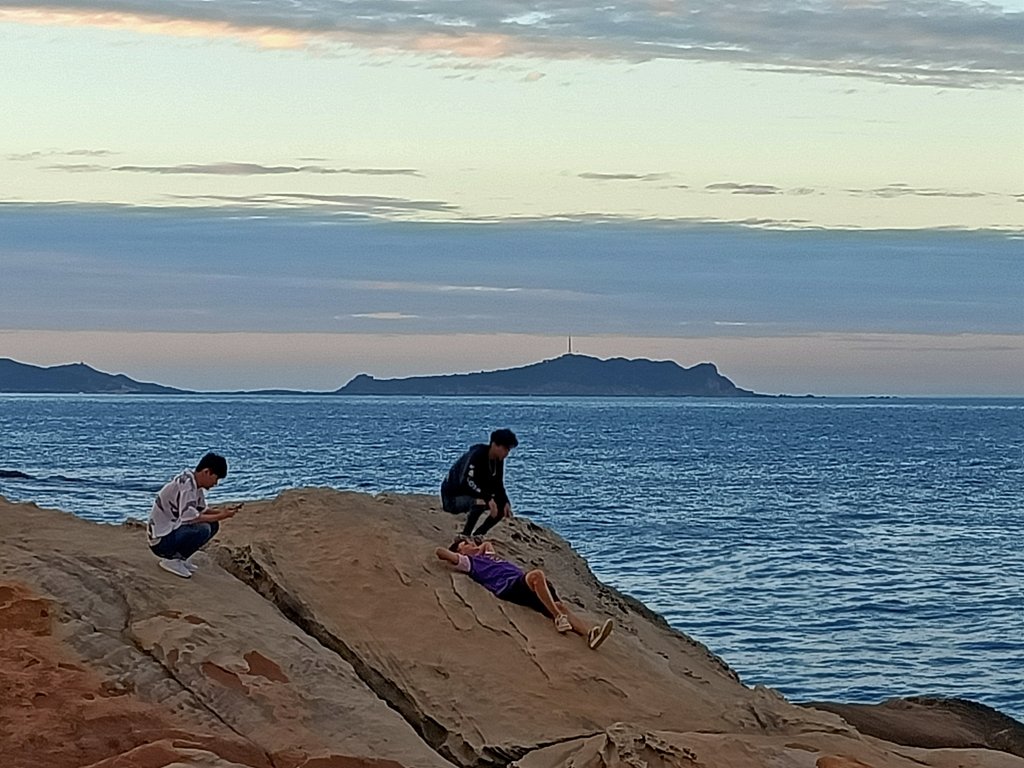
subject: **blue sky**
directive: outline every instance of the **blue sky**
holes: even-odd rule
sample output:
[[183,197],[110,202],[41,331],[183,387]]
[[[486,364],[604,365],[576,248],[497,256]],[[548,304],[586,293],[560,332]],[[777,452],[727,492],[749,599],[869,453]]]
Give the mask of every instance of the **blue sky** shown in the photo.
[[833,394],[1024,395],[1024,2],[636,2],[619,4],[476,2],[98,2],[0,4],[0,55],[7,117],[0,127],[0,355],[42,365],[77,360],[138,378],[197,388],[334,388],[359,372],[396,376],[516,365],[561,353],[569,333],[582,353],[714,362],[740,385],[760,391]]

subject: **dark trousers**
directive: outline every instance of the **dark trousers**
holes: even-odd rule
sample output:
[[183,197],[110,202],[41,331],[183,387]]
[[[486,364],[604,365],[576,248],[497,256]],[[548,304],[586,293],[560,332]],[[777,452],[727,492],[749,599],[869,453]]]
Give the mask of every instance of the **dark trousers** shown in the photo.
[[[464,535],[484,535],[503,518],[500,515],[496,517],[490,517],[488,506],[474,506],[469,512],[463,532]],[[485,519],[475,531],[473,529],[477,521],[482,515]]]
[[186,559],[197,551],[217,534],[219,527],[219,522],[202,522],[198,523],[184,524],[167,535],[161,538],[157,544],[151,546],[151,551],[156,555],[162,558],[173,558]]
[[[468,536],[474,533],[474,527],[481,516],[489,513],[489,508],[480,500],[468,495],[459,495],[457,496],[442,496],[442,508],[452,514],[460,514],[467,513],[467,520],[462,534]],[[488,516],[476,531],[476,535],[483,535],[502,519],[501,516],[494,518]]]
[[468,495],[463,495],[447,496],[443,495],[441,496],[443,510],[452,514],[461,514],[469,512],[478,504],[478,500],[472,496]]

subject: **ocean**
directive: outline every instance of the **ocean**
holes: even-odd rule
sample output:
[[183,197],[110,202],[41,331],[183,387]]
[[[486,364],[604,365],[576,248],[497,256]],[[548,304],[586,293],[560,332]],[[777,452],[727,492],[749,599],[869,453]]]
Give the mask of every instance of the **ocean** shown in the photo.
[[297,396],[0,396],[0,494],[110,524],[145,516],[160,485],[209,449],[228,456],[230,476],[209,495],[212,502],[271,497],[287,487],[320,486],[367,491],[435,493],[446,468],[470,443],[485,442],[492,428],[510,426],[521,440],[506,465],[506,480],[516,513],[559,531],[589,562],[598,578],[643,601],[728,662],[747,684],[766,684],[796,701],[876,702],[892,696],[933,695],[968,697],[1024,720],[1024,535],[1024,399],[972,400],[452,398]]

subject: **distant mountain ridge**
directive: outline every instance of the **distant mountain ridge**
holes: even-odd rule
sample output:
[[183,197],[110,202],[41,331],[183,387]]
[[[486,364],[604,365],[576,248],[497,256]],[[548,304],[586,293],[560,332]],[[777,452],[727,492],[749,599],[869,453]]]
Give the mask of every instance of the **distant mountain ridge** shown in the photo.
[[714,364],[705,362],[686,369],[675,362],[619,358],[603,359],[577,354],[565,354],[558,357],[520,367],[494,371],[381,380],[366,374],[358,375],[335,393],[344,395],[524,396],[747,397],[759,397],[757,393],[737,387],[732,381],[720,374]]
[[[686,369],[672,361],[614,358],[604,360],[584,355],[566,354],[558,357],[520,367],[483,372],[386,379],[377,379],[367,374],[360,374],[333,392],[309,392],[279,389],[205,393],[210,394],[292,394],[466,396],[730,397],[763,397],[756,393],[738,387],[719,372],[714,364],[705,362]],[[198,392],[137,381],[125,375],[101,372],[83,363],[41,367],[0,357],[0,393],[129,394],[194,394]]]
[[99,371],[83,363],[43,367],[22,363],[6,358],[0,358],[0,393],[20,393],[153,394],[189,394],[187,390],[176,389],[157,384],[136,381],[123,374],[110,374]]

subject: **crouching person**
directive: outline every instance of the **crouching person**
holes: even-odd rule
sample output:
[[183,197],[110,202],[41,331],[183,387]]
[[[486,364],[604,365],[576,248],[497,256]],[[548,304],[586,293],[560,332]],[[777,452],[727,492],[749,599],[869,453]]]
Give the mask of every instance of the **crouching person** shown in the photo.
[[437,548],[435,552],[437,557],[455,566],[456,570],[466,573],[500,599],[528,607],[553,619],[556,630],[561,633],[572,631],[587,638],[588,646],[596,650],[612,632],[613,619],[606,619],[602,624],[590,627],[577,617],[559,598],[554,586],[539,568],[525,572],[518,566],[497,556],[491,543],[487,541],[478,544],[460,537],[449,549]]
[[237,512],[237,507],[226,508],[216,512],[208,511],[204,492],[216,486],[227,474],[226,458],[214,453],[206,453],[193,470],[184,470],[164,486],[158,494],[150,513],[147,530],[151,551],[159,558],[158,565],[165,570],[183,578],[189,578],[198,567],[189,558],[218,533],[220,521],[230,518]]

